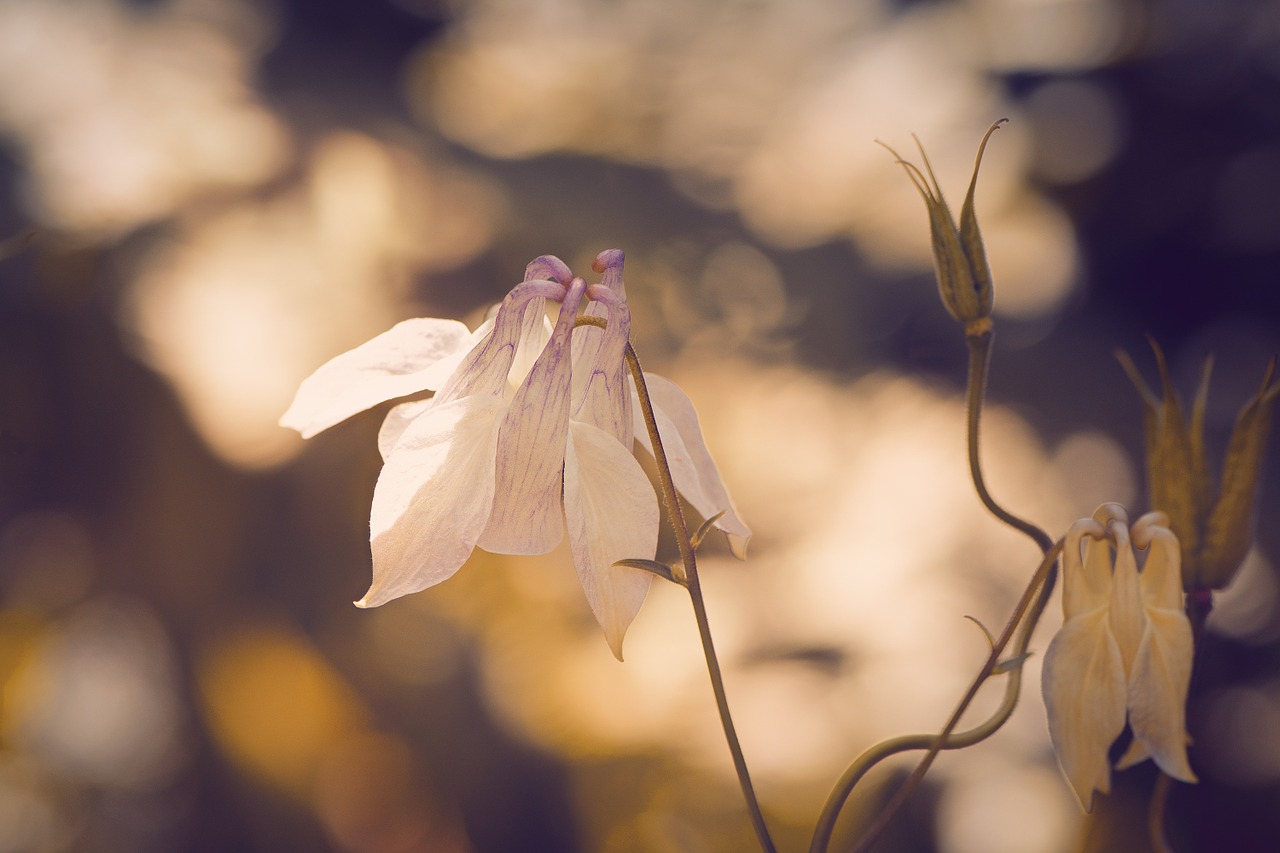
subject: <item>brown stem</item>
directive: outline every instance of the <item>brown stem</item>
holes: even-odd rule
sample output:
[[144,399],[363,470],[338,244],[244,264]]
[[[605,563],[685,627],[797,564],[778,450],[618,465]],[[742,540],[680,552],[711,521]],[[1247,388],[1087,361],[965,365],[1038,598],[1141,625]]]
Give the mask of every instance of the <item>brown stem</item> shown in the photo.
[[993,673],[1024,615],[1030,614],[1020,635],[1015,654],[1025,654],[1025,648],[1053,589],[1056,573],[1056,562],[1062,546],[1062,539],[1050,546],[982,667],[941,731],[933,737],[926,753],[911,775],[882,811],[860,840],[852,853],[866,853],[927,773],[940,751],[946,747],[948,740],[982,685]]
[[730,712],[721,670],[715,650],[696,565],[696,557],[660,435],[641,367],[633,348],[627,343],[626,360],[636,387],[638,399],[654,453],[663,497],[672,525],[684,568],[683,584],[689,593],[720,718],[746,804],[761,848],[767,853],[775,853],[775,848],[759,805]]
[[1043,552],[1047,552],[1053,541],[1041,528],[1009,512],[996,502],[987,489],[979,460],[979,427],[986,386],[987,376],[994,331],[988,326],[965,336],[970,355],[968,384],[967,388],[968,450],[970,473],[976,490],[984,506],[1001,521],[1033,539]]

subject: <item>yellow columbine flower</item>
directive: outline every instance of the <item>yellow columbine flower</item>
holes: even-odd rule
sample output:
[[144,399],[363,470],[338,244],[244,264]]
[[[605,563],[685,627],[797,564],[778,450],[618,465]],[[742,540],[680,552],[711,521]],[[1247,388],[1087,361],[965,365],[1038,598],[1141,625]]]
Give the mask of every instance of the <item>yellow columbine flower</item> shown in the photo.
[[1257,488],[1271,424],[1272,405],[1280,392],[1280,384],[1273,384],[1274,361],[1266,370],[1260,390],[1242,407],[1227,447],[1219,490],[1215,496],[1208,472],[1204,444],[1204,422],[1211,362],[1207,359],[1188,421],[1172,385],[1163,353],[1153,339],[1152,345],[1160,374],[1163,399],[1149,389],[1126,353],[1118,353],[1119,360],[1143,400],[1149,488],[1151,507],[1168,515],[1169,525],[1182,545],[1183,585],[1188,592],[1224,588],[1234,576],[1252,543]]
[[[1125,510],[1115,503],[1103,504],[1091,518],[1075,522],[1067,533],[1063,553],[1063,626],[1048,646],[1042,672],[1042,691],[1048,715],[1051,738],[1061,766],[1083,809],[1091,810],[1094,790],[1107,794],[1110,786],[1109,748],[1129,722],[1134,742],[1116,765],[1121,770],[1150,757],[1169,776],[1187,782],[1196,781],[1186,756],[1185,707],[1192,666],[1193,639],[1190,623],[1183,610],[1179,544],[1161,512],[1145,514],[1130,528]],[[1147,552],[1140,572],[1134,548]]]

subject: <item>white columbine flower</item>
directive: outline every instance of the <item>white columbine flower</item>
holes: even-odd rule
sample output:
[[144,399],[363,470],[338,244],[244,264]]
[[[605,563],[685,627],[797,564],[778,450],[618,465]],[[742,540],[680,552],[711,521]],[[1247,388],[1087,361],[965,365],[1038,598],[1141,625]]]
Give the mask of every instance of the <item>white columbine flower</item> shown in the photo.
[[[1191,626],[1183,610],[1179,544],[1162,512],[1144,515],[1130,528],[1125,510],[1115,503],[1101,505],[1092,518],[1073,523],[1065,538],[1062,567],[1064,623],[1045,654],[1042,685],[1051,737],[1063,770],[1084,810],[1091,810],[1094,789],[1107,794],[1110,784],[1108,750],[1129,721],[1133,742],[1115,766],[1122,770],[1150,757],[1169,776],[1187,782],[1197,781],[1187,761],[1185,709],[1192,664],[1193,643]],[[1140,573],[1134,547],[1147,553]]]
[[[622,280],[623,252],[608,249],[592,264],[603,280],[590,286],[557,258],[546,255],[530,263],[523,282],[509,293],[491,318],[472,334],[457,321],[426,318],[405,321],[362,345],[329,361],[303,382],[281,424],[309,437],[383,401],[434,391],[434,397],[401,403],[389,412],[378,437],[384,465],[375,488],[370,519],[374,582],[358,606],[372,607],[437,584],[453,575],[476,547],[500,554],[543,554],[558,546],[567,528],[575,568],[592,609],[619,659],[624,634],[646,596],[652,574],[612,564],[624,558],[654,558],[660,513],[654,491],[631,451],[635,440],[652,453],[623,360],[631,323]],[[716,526],[727,533],[734,552],[742,557],[751,532],[738,517],[705,444],[691,402],[672,382],[645,374],[675,483],[691,506],[707,518],[726,510]],[[574,325],[583,301],[586,315],[605,318],[606,328]],[[561,303],[554,327],[544,313],[547,299]]]

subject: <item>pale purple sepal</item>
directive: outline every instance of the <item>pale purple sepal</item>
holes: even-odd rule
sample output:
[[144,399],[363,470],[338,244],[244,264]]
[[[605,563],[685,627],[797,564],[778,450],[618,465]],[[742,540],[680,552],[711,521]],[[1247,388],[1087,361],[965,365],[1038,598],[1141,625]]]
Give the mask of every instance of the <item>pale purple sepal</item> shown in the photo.
[[[732,552],[740,559],[744,559],[752,531],[741,519],[731,499],[703,437],[696,412],[691,401],[676,384],[656,374],[644,373],[645,380],[654,408],[660,434],[677,489],[703,517],[709,518],[720,512],[726,512],[713,526],[726,533]],[[638,406],[635,411],[635,437],[648,452],[653,452]]]
[[571,378],[570,340],[577,309],[587,286],[576,278],[564,298],[553,335],[511,400],[500,430],[496,463],[496,488],[493,510],[478,543],[486,551],[505,554],[542,554],[554,548],[563,537],[561,501],[564,455],[568,431]]

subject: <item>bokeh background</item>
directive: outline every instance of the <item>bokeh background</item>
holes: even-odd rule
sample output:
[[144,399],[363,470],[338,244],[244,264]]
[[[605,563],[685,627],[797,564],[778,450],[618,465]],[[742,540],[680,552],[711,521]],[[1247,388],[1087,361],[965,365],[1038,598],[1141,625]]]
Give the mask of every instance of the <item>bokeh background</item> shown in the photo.
[[[803,850],[821,802],[845,763],[876,739],[938,727],[987,651],[966,615],[999,626],[1037,560],[1036,549],[980,512],[963,464],[963,338],[936,300],[922,203],[877,138],[907,154],[917,133],[954,204],[962,198],[979,136],[996,117],[1012,118],[988,146],[978,205],[997,282],[997,350],[984,446],[992,489],[1003,501],[1057,533],[1106,499],[1144,510],[1139,404],[1112,354],[1123,347],[1155,381],[1146,333],[1162,343],[1185,396],[1208,352],[1216,355],[1208,432],[1217,451],[1280,341],[1280,5],[1249,0],[700,0],[0,0],[0,790],[0,851],[744,851],[753,844],[712,702],[687,600],[657,585],[628,638],[626,664],[613,661],[561,552],[535,559],[478,555],[447,584],[369,612],[351,607],[368,583],[367,507],[379,466],[374,412],[305,443],[275,424],[301,378],[327,359],[411,315],[479,320],[537,254],[556,253],[582,272],[600,249],[624,247],[636,345],[648,368],[678,379],[698,404],[712,448],[755,536],[747,563],[709,542],[701,568],[746,754],[782,849]],[[1171,828],[1178,850],[1272,850],[1280,833],[1280,614],[1276,605],[1280,460],[1271,459],[1261,491],[1259,544],[1214,612],[1190,706],[1198,786],[1174,790]],[[1126,772],[1090,820],[1079,813],[1050,753],[1033,656],[1021,706],[1005,730],[978,748],[946,756],[879,849],[956,853],[1142,851],[1149,765]],[[838,833],[845,844],[909,762],[868,778]],[[1059,619],[1055,603],[1033,645],[1042,651]]]

